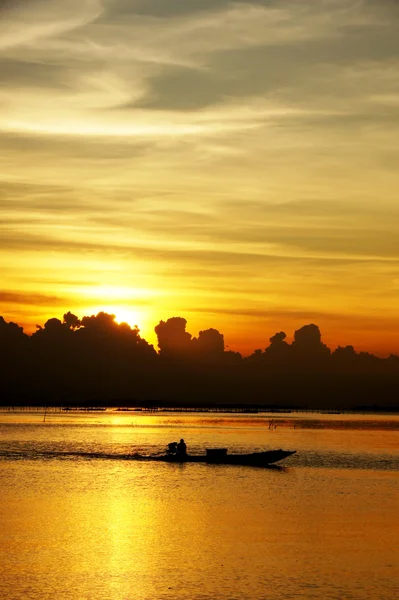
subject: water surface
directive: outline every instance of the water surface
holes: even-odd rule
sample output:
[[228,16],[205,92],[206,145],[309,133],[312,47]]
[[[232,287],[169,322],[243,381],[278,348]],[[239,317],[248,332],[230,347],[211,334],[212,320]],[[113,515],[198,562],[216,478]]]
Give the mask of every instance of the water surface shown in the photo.
[[[392,599],[399,596],[399,552],[397,543],[399,528],[399,418],[388,416],[318,415],[238,415],[125,413],[110,411],[103,413],[46,413],[28,412],[0,413],[0,553],[0,597],[10,599],[177,600],[322,598],[341,599]],[[208,446],[227,446],[230,452],[248,452],[273,448],[296,449],[298,453],[281,463],[286,468],[279,470],[217,465],[138,462],[123,458],[129,453],[161,453],[168,442],[185,437],[190,453],[204,452]]]

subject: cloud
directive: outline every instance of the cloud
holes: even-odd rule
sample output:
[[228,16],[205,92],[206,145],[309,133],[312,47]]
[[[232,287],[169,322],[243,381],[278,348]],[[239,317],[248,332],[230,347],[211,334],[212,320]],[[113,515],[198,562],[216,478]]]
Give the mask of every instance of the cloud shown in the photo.
[[0,303],[7,305],[11,304],[37,306],[61,306],[65,305],[65,298],[57,296],[20,291],[0,291]]
[[[162,18],[168,20],[175,17],[179,17],[187,15],[197,15],[203,12],[213,12],[230,6],[234,4],[231,0],[187,0],[183,3],[178,0],[116,0],[110,3],[104,17],[106,21],[123,19],[130,16],[137,15],[149,16]],[[244,4],[263,4],[262,0],[258,2],[251,0],[240,0]]]
[[[365,319],[364,315],[349,313],[351,314],[335,313],[330,311],[304,310],[298,310],[293,307],[289,309],[275,308],[274,307],[261,309],[257,308],[250,309],[242,308],[232,309],[227,307],[225,308],[217,308],[209,306],[207,307],[194,308],[188,311],[189,312],[212,314],[237,317],[242,317],[250,319],[259,319],[272,320],[276,323],[276,327],[287,321],[298,320],[309,323],[316,321],[326,321],[335,322],[339,324],[347,323],[354,324],[364,324]],[[375,318],[378,323],[387,327],[392,327],[392,320],[391,316],[377,315]]]
[[34,0],[1,3],[0,58],[0,158],[5,175],[0,182],[1,270],[6,292],[24,288],[24,280],[51,295],[51,286],[42,288],[40,282],[55,280],[54,294],[63,296],[61,281],[75,280],[78,271],[92,282],[104,277],[120,285],[134,275],[150,289],[161,290],[167,300],[177,293],[191,309],[195,301],[224,307],[238,298],[256,311],[260,301],[286,303],[294,293],[303,312],[307,305],[322,314],[329,302],[335,315],[354,305],[369,311],[390,310],[395,303],[398,258],[397,133],[399,95],[398,2],[372,0],[272,1],[184,0],[70,0]]
[[2,81],[2,88],[8,87],[12,89],[16,87],[21,88],[37,88],[62,89],[66,88],[65,81],[67,71],[65,67],[61,67],[58,65],[46,64],[42,64],[30,61],[23,61],[12,59],[0,58],[0,77]]
[[99,0],[68,0],[67,4],[58,0],[53,1],[43,0],[20,0],[12,3],[8,2],[3,6],[3,19],[0,25],[0,49],[6,49],[21,45],[25,47],[40,40],[62,34],[83,26],[99,17],[102,12],[102,6]]
[[[342,128],[356,122],[356,115],[362,112],[365,123],[376,119],[385,117],[383,98],[396,97],[397,28],[387,6],[363,2],[240,2],[110,2],[103,5],[93,0],[79,3],[74,11],[58,2],[48,4],[43,1],[35,3],[35,22],[63,22],[67,29],[32,41],[28,59],[25,45],[6,55],[0,65],[9,94],[2,95],[8,114],[7,125],[3,122],[3,130],[19,132],[27,131],[58,136],[186,136],[227,135],[253,127],[260,127],[264,121],[285,122],[290,129],[298,124],[310,130],[313,124],[343,121]],[[29,30],[29,5],[24,3],[24,10],[13,10],[11,15],[21,31]],[[80,24],[68,29],[70,14],[75,14]],[[36,89],[36,93],[14,94],[16,89]],[[379,80],[379,100],[375,98],[375,77]],[[393,60],[390,74],[387,64]]]
[[33,221],[29,232],[22,222],[16,222],[11,228],[9,222],[2,223],[2,248],[17,251],[37,251],[42,252],[50,249],[55,252],[115,254],[140,258],[145,261],[179,262],[183,265],[187,263],[211,264],[223,266],[246,265],[253,269],[266,268],[275,260],[298,263],[310,259],[321,261],[345,260],[351,263],[355,260],[374,261],[398,261],[397,231],[383,232],[361,230],[356,232],[349,229],[343,232],[334,231],[306,228],[277,226],[273,228],[260,227],[234,228],[228,233],[220,233],[216,230],[207,231],[202,237],[198,233],[194,236],[190,231],[176,243],[173,231],[170,235],[164,234],[161,239],[143,226],[139,241],[128,240],[128,236],[118,233],[117,227],[112,234],[112,229],[104,223],[103,229],[90,229],[85,226],[62,226],[56,233],[53,227],[43,228],[35,234],[34,229],[40,221]]

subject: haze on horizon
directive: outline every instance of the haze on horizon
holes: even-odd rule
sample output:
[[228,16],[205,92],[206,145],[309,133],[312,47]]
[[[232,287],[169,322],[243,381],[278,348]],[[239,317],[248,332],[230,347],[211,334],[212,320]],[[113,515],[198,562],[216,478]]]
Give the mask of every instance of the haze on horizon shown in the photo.
[[222,330],[229,348],[245,353],[266,345],[270,335],[279,330],[293,331],[310,322],[318,322],[327,346],[350,344],[377,354],[399,353],[399,206],[398,202],[399,4],[393,0],[241,0],[68,0],[3,0],[0,4],[0,146],[2,167],[0,171],[1,267],[0,314],[29,330],[67,308],[80,316],[105,311],[140,327],[143,337],[155,344],[154,326],[162,319],[184,315],[193,331],[214,327]]

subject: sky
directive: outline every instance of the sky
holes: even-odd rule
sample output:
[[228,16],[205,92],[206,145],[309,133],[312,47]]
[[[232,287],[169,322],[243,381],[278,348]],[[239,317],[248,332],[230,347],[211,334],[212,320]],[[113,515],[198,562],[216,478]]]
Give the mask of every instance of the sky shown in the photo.
[[332,348],[348,344],[381,355],[399,352],[399,1],[391,0],[85,0],[0,0],[0,314],[33,332],[36,324],[71,310],[80,317],[103,310],[116,314],[116,320],[138,325],[144,338],[155,344],[154,325],[173,316],[185,316],[190,334],[213,326],[224,334],[227,347],[247,354],[269,344],[269,337],[282,329],[290,340],[295,329],[312,322],[320,326],[324,342]]

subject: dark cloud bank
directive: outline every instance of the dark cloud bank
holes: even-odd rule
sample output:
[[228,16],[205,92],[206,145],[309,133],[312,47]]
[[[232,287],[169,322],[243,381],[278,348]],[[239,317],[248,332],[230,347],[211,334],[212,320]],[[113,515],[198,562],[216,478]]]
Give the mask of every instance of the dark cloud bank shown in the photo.
[[116,324],[114,315],[102,313],[80,319],[68,311],[62,319],[51,318],[31,336],[26,335],[21,327],[0,317],[0,404],[4,406],[26,405],[77,406],[109,405],[124,406],[230,406],[276,408],[369,408],[398,410],[399,370],[399,357],[393,355],[384,359],[363,352],[357,353],[352,346],[339,347],[333,352],[322,342],[319,328],[313,324],[306,325],[295,332],[292,344],[285,342],[285,332],[278,332],[270,338],[268,346],[244,358],[238,353],[225,350],[224,335],[215,329],[203,330],[194,338],[186,329],[186,320],[178,316],[161,322],[154,328],[158,338],[159,353],[140,336],[139,330],[126,324]]

